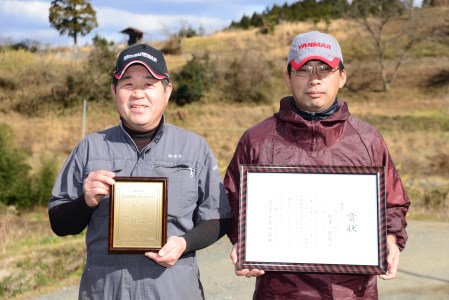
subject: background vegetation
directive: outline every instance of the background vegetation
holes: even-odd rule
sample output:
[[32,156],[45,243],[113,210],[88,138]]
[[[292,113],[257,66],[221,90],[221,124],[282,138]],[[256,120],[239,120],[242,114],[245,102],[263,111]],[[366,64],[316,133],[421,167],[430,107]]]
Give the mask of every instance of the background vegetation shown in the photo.
[[[283,78],[289,46],[298,33],[310,30],[326,31],[336,36],[342,46],[348,77],[347,85],[341,90],[340,98],[348,102],[353,114],[377,127],[385,138],[412,202],[409,218],[449,221],[449,64],[448,7],[430,8],[413,11],[415,18],[429,20],[427,26],[435,33],[419,39],[406,51],[394,81],[389,90],[385,91],[375,40],[357,19],[339,19],[276,24],[270,33],[261,33],[259,28],[231,29],[207,37],[194,35],[179,37],[175,52],[165,55],[176,88],[166,113],[168,122],[197,132],[206,138],[217,156],[222,175],[225,170],[239,138],[245,129],[277,111],[280,98],[288,94]],[[49,227],[45,205],[57,172],[68,155],[83,135],[115,125],[118,120],[110,93],[110,76],[117,54],[125,45],[117,45],[97,36],[90,47],[81,48],[75,60],[69,49],[41,49],[22,47],[1,47],[0,52],[0,241],[0,299],[18,298],[78,281],[85,255],[83,235],[61,238],[54,236]],[[405,44],[384,44],[384,65],[386,74],[390,75],[396,70],[398,54]],[[408,24],[402,15],[385,24],[380,41],[388,41]],[[82,102],[85,98],[88,103],[86,131],[82,132]],[[173,41],[169,40],[151,44],[161,50]],[[366,21],[379,21],[375,18]]]

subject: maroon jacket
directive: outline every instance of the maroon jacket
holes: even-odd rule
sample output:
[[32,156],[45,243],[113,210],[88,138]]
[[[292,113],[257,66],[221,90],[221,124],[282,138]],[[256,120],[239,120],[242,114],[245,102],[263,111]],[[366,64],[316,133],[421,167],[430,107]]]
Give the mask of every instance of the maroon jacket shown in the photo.
[[[410,203],[385,143],[379,132],[373,127],[352,116],[349,112],[347,103],[338,101],[339,110],[327,119],[307,121],[294,112],[291,105],[292,97],[287,97],[281,100],[279,112],[250,128],[242,136],[227,170],[224,181],[233,214],[233,226],[228,236],[233,244],[239,239],[237,235],[239,208],[239,185],[240,181],[239,164],[319,165],[346,166],[385,166],[386,176],[387,233],[395,236],[400,249],[404,249],[407,238],[405,217]],[[375,275],[330,274],[274,272],[266,272],[264,276],[257,277],[254,299],[346,299],[377,299],[377,280]]]

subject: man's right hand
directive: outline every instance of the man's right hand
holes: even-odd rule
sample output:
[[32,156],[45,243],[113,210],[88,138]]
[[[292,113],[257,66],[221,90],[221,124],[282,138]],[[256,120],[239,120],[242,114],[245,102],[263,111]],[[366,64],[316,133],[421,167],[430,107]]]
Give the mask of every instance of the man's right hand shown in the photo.
[[98,170],[88,174],[87,178],[84,181],[83,189],[84,191],[84,195],[86,203],[89,207],[93,207],[98,206],[101,201],[105,196],[109,194],[110,185],[111,186],[115,184],[114,177],[115,177],[115,173],[109,171],[103,170]]
[[[235,273],[238,276],[244,276],[248,278],[256,276],[260,276],[266,273],[262,270],[256,269],[250,269],[252,270],[247,269],[237,270],[236,268]],[[236,265],[237,261],[237,244],[238,243],[234,244],[230,255],[231,260],[234,265]]]

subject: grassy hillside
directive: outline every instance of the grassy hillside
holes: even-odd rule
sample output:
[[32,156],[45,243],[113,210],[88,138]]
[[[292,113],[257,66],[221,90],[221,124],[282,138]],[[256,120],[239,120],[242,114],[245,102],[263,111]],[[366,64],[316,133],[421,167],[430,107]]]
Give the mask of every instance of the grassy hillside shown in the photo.
[[[326,29],[341,42],[348,76],[348,85],[341,90],[340,98],[348,102],[351,111],[354,115],[375,125],[384,137],[412,201],[409,218],[420,219],[449,220],[449,88],[447,84],[432,84],[444,70],[449,70],[449,47],[422,44],[405,63],[391,89],[388,93],[379,91],[378,67],[373,57],[362,61],[353,58],[357,53],[353,43],[368,44],[368,38],[354,25],[344,21],[336,21]],[[239,138],[245,129],[277,111],[280,98],[289,94],[282,79],[290,43],[296,34],[311,29],[325,30],[325,24],[319,24],[317,28],[310,24],[285,24],[278,27],[273,35],[261,35],[254,31],[236,31],[222,32],[206,37],[196,37],[182,41],[182,54],[166,56],[171,73],[177,71],[195,54],[210,52],[214,60],[224,63],[239,55],[266,55],[273,64],[272,76],[273,86],[270,96],[271,102],[261,105],[231,103],[216,91],[210,91],[201,102],[180,107],[170,103],[166,113],[168,122],[197,132],[206,138],[217,156],[222,175],[225,170]],[[16,146],[31,149],[30,163],[34,168],[42,156],[56,157],[60,166],[82,137],[82,99],[72,108],[47,111],[45,115],[29,117],[10,111],[16,97],[45,94],[68,73],[81,68],[83,63],[82,59],[72,60],[65,52],[33,54],[21,52],[0,53],[0,122],[5,122],[14,130]],[[22,213],[10,208],[0,212],[0,299],[19,297],[53,287],[55,281],[60,286],[74,280],[78,280],[84,256],[83,236],[60,238],[54,236],[49,227],[45,207]],[[111,99],[103,102],[89,102],[86,133],[106,128],[116,124],[118,119]],[[153,46],[161,47],[162,43]]]

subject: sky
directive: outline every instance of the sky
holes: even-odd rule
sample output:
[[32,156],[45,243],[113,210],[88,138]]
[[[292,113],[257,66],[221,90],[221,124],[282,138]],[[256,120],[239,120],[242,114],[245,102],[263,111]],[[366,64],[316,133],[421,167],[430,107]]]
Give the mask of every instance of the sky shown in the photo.
[[[126,43],[128,39],[127,35],[119,32],[128,27],[134,27],[144,32],[143,41],[151,41],[164,39],[170,34],[177,33],[182,28],[191,27],[196,30],[203,28],[206,34],[210,34],[228,27],[232,21],[240,21],[243,15],[251,16],[255,12],[260,13],[274,5],[292,4],[297,1],[287,0],[164,0],[155,1],[146,0],[92,0],[91,4],[96,12],[98,27],[94,29],[84,37],[78,37],[78,46],[92,43],[92,38],[97,35],[115,43]],[[65,35],[60,35],[56,29],[50,27],[49,16],[50,0],[0,0],[0,43],[6,41],[19,42],[27,40],[36,41],[41,45],[58,46],[73,46],[73,39]]]

